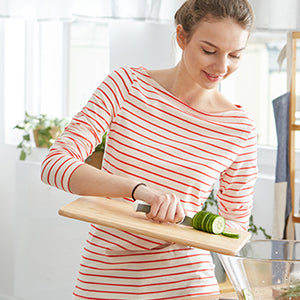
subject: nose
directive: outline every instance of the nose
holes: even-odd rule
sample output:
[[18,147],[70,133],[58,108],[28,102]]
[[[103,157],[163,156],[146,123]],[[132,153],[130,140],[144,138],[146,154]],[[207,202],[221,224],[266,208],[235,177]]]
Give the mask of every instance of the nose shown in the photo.
[[215,63],[215,65],[214,72],[220,75],[225,75],[227,73],[229,64],[228,57],[225,55],[220,55],[217,59]]

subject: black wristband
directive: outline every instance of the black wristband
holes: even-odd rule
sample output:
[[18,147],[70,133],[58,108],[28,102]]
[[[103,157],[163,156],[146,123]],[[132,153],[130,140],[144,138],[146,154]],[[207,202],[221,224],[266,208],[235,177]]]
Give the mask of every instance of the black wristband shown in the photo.
[[144,183],[140,183],[138,184],[133,188],[132,193],[132,198],[135,202],[136,200],[134,196],[134,194],[137,188],[142,185],[145,186],[147,185]]

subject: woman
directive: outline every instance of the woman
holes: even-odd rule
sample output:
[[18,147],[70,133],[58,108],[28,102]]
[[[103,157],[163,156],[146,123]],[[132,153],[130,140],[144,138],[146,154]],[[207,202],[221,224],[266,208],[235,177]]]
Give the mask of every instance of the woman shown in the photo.
[[[252,26],[252,12],[247,0],[187,0],[175,15],[177,41],[182,51],[182,58],[175,67],[164,70],[147,70],[143,67],[133,68],[120,68],[107,77],[100,85],[85,107],[73,119],[60,138],[56,141],[42,165],[42,180],[46,183],[75,194],[117,198],[121,201],[143,200],[151,205],[151,211],[146,216],[154,221],[175,223],[183,219],[185,214],[192,216],[201,209],[215,182],[219,181],[220,188],[217,195],[219,203],[219,213],[225,217],[228,226],[246,230],[252,206],[253,186],[257,176],[256,161],[256,136],[254,123],[242,108],[229,102],[218,90],[218,84],[237,69]],[[218,285],[214,275],[214,266],[209,252],[101,226],[92,225],[83,251],[79,274],[74,293],[74,299],[178,299],[218,293]],[[101,171],[84,163],[85,159],[100,141],[105,131],[109,133],[103,164]]]

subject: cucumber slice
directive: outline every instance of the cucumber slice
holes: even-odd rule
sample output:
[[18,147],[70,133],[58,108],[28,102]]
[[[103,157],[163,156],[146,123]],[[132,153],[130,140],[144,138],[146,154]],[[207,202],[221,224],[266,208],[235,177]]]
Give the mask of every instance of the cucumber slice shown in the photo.
[[192,224],[193,228],[200,230],[203,230],[204,223],[207,216],[208,217],[210,213],[211,212],[201,211],[194,215],[194,216],[192,220]]
[[200,215],[202,215],[201,218],[202,218],[200,224],[199,223],[200,230],[204,231],[208,231],[206,229],[206,225],[211,216],[211,213],[210,212],[206,212],[202,214]]
[[242,291],[242,295],[244,300],[255,300],[254,296],[250,289],[246,288],[245,287]]
[[216,215],[211,214],[205,225],[205,231],[208,232],[213,233],[212,229],[214,221],[216,217]]
[[222,231],[222,235],[230,238],[239,239],[239,237],[240,237],[238,233],[228,232],[224,231],[223,233]]
[[207,232],[217,234],[219,234],[223,232],[225,228],[225,219],[221,216],[205,211],[201,211],[196,214],[195,214],[193,218],[192,223],[193,228]]
[[221,216],[217,216],[213,221],[212,225],[211,232],[215,234],[221,234],[225,229],[225,219]]

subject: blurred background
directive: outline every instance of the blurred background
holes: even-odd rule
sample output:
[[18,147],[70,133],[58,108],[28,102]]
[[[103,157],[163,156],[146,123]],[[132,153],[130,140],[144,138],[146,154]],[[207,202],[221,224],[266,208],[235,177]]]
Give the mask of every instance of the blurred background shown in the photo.
[[[22,133],[14,128],[24,117],[25,112],[35,115],[43,114],[70,119],[87,101],[101,81],[113,70],[121,66],[143,66],[150,69],[171,67],[178,62],[181,54],[175,43],[174,13],[183,1],[177,0],[0,0],[0,181],[1,199],[0,222],[1,245],[0,252],[0,300],[16,299],[33,300],[66,300],[71,298],[81,251],[89,225],[57,216],[58,209],[77,197],[44,185],[40,181],[40,163],[48,149],[33,148],[31,155],[24,161],[19,160],[19,150],[17,146],[22,138]],[[287,41],[288,31],[300,31],[300,0],[251,0],[256,18],[256,30],[251,36],[239,70],[230,78],[220,85],[220,89],[233,103],[242,105],[255,120],[258,132],[258,150],[259,176],[255,189],[254,208],[253,213],[255,222],[271,234],[273,224],[274,192],[277,139],[272,104],[273,99],[289,91],[289,67],[285,58],[279,63],[278,58]],[[297,95],[300,95],[300,64],[297,60]],[[296,139],[296,161],[299,161],[300,142]],[[299,187],[299,164],[296,164],[296,187]],[[296,190],[296,200],[300,196]]]

